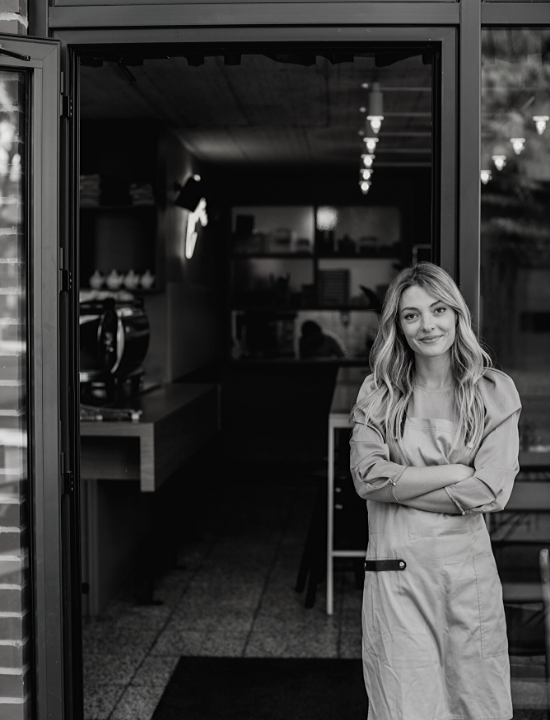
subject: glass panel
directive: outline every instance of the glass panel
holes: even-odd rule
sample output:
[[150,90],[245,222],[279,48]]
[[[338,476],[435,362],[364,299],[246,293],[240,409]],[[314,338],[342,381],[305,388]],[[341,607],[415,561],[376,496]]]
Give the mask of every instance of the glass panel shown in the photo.
[[10,673],[10,690],[0,694],[11,696],[1,700],[21,707],[28,695],[28,675],[25,669],[29,660],[30,644],[25,616],[29,600],[26,590],[27,557],[28,547],[26,530],[27,456],[27,322],[26,318],[27,266],[26,180],[24,170],[26,166],[27,74],[20,72],[2,70],[0,74],[0,600],[1,652],[0,673]]
[[[524,654],[544,655],[544,628],[540,602],[539,549],[550,540],[550,383],[550,31],[543,29],[485,29],[482,36],[481,282],[482,336],[494,354],[497,364],[514,379],[522,398],[520,471],[507,511],[491,517],[492,537],[504,587],[513,675]],[[514,695],[516,709],[544,702],[542,685],[538,696],[537,684],[524,682]],[[536,668],[521,666],[525,679],[537,674]]]

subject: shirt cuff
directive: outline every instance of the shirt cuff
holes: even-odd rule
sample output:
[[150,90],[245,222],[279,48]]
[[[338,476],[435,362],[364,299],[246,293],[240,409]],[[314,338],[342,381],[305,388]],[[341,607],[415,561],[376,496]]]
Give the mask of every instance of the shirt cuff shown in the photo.
[[447,486],[446,485],[445,490],[450,498],[456,506],[462,515],[466,515],[466,510],[462,507],[458,501],[454,496],[451,489],[452,486]]
[[394,487],[396,484],[401,478],[404,472],[407,468],[407,466],[402,466],[398,472],[396,474],[393,479],[389,479],[391,483]]

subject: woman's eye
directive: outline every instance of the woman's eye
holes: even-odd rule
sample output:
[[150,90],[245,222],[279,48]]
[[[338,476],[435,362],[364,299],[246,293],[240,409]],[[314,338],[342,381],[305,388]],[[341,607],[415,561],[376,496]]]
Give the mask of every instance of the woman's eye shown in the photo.
[[414,319],[416,316],[417,315],[413,313],[409,313],[405,315],[404,318],[406,321],[410,321]]
[[433,311],[437,314],[443,314],[446,310],[446,308],[442,306],[438,307]]

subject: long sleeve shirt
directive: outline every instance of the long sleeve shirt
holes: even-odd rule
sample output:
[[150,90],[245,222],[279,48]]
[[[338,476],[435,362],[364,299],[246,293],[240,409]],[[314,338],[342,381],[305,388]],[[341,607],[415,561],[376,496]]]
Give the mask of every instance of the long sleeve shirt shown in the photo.
[[[519,444],[518,422],[521,409],[519,396],[512,379],[500,371],[488,369],[478,382],[485,409],[484,431],[481,443],[470,463],[476,472],[471,478],[447,487],[446,491],[461,513],[495,512],[503,509],[508,501],[519,466],[518,462]],[[390,483],[397,483],[407,465],[392,458],[386,439],[385,426],[385,408],[381,402],[370,415],[367,423],[360,404],[374,391],[374,382],[372,374],[365,380],[358,396],[359,407],[355,408],[350,457],[352,475],[357,492],[363,499],[368,499],[374,491]],[[408,444],[414,444],[414,466],[441,464],[442,457],[450,464],[448,455],[456,429],[457,418],[452,387],[433,392],[416,387],[407,409],[405,431],[408,435]],[[459,458],[451,462],[462,462]]]

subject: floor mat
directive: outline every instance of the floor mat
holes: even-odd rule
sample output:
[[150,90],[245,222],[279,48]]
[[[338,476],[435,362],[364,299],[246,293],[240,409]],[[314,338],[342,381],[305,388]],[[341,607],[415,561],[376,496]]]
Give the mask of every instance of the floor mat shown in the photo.
[[362,674],[361,660],[325,659],[220,658],[208,657],[182,657],[179,662],[153,716],[153,720],[310,720],[362,720],[366,717],[367,703]]

